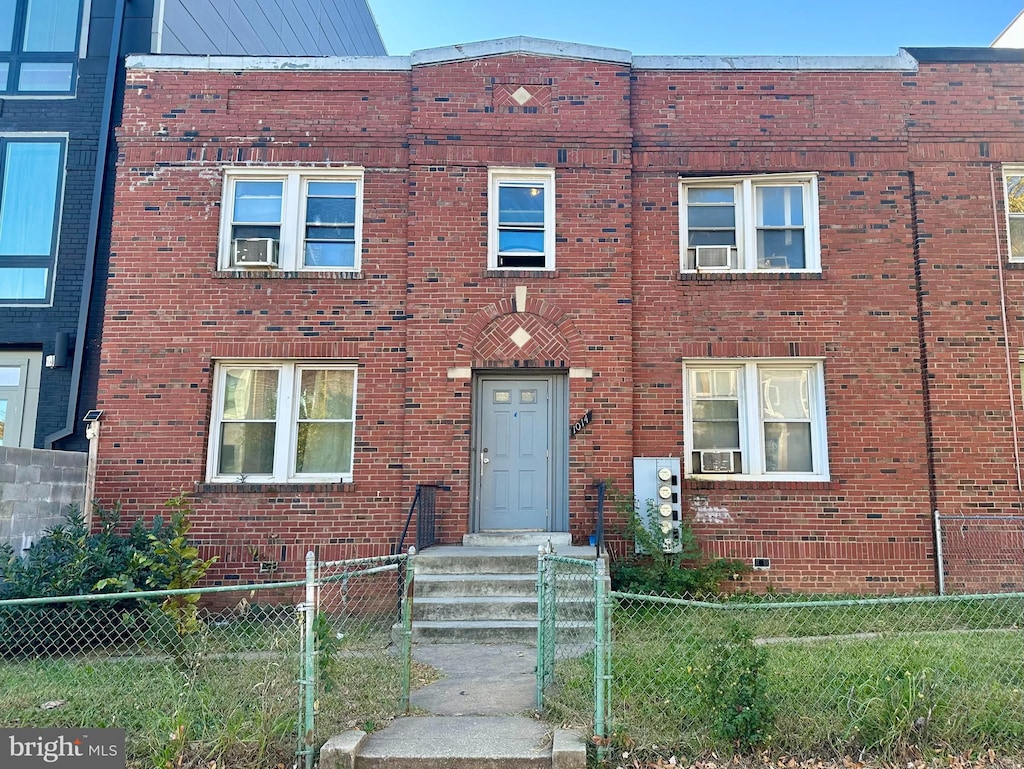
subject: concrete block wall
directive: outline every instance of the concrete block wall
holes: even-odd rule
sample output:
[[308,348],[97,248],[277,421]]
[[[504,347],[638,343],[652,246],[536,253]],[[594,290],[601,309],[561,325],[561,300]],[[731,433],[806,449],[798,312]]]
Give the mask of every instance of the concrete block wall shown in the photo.
[[17,554],[22,554],[51,527],[63,521],[71,506],[84,507],[86,490],[87,453],[5,447],[0,446],[0,542],[8,542]]

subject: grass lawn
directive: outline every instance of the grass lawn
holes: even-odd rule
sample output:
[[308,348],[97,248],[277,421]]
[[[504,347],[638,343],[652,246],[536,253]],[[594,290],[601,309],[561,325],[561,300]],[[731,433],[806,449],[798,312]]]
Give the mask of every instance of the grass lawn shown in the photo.
[[[869,604],[799,608],[771,605],[722,609],[628,601],[616,607],[613,620],[611,728],[615,746],[639,754],[700,757],[734,747],[717,726],[724,719],[738,724],[736,702],[759,695],[771,716],[764,720],[765,747],[781,754],[828,757],[865,756],[888,760],[932,753],[965,753],[990,749],[1010,756],[1024,753],[1024,637],[1019,600],[931,604]],[[561,660],[556,668],[556,682],[548,700],[553,717],[576,722],[592,716],[592,662],[589,656],[581,660]],[[753,677],[745,670],[730,670],[730,659],[745,658],[742,650],[710,642],[735,622],[749,631],[759,663]],[[711,691],[715,674],[727,670],[733,677],[733,686]]]
[[[154,641],[152,631],[133,648],[123,644],[114,650],[95,650],[58,658],[0,659],[0,724],[9,727],[105,727],[126,729],[129,766],[144,769],[155,767],[227,766],[237,769],[292,766],[297,743],[300,664],[299,629],[293,612],[274,617],[260,617],[258,623],[209,622],[199,640],[188,645],[199,649],[193,669],[183,670]],[[334,618],[326,627],[333,637],[332,653],[321,659],[315,735],[319,741],[353,726],[368,730],[379,728],[395,717],[401,693],[401,658],[391,649],[390,626]],[[412,681],[427,682],[435,676],[433,670],[414,664]]]

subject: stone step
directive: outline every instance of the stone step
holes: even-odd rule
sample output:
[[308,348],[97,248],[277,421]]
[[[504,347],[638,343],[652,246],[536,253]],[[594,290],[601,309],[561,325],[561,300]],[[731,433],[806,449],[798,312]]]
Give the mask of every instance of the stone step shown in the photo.
[[537,554],[529,552],[527,548],[455,548],[431,548],[415,557],[415,572],[417,576],[421,574],[537,574]]
[[520,596],[536,599],[536,574],[502,574],[498,575],[466,574],[419,574],[416,578],[415,587],[417,599],[448,596],[454,597],[479,596]]
[[[413,643],[443,644],[448,643],[515,643],[527,645],[536,645],[537,635],[537,620],[435,620],[413,621]],[[594,623],[587,620],[567,620],[558,622],[556,628],[556,639],[561,642],[575,644],[585,644],[594,635]]]
[[571,545],[571,535],[567,533],[510,531],[500,532],[467,533],[463,538],[463,547],[506,547],[511,546],[518,547],[529,546],[535,548],[545,545],[549,545],[560,550]]
[[[535,597],[505,596],[445,596],[438,598],[415,598],[413,604],[413,621],[446,620],[536,620],[538,609]],[[592,620],[594,615],[594,602],[591,596],[582,598],[559,600],[556,613],[559,619]]]
[[542,721],[518,716],[417,716],[397,719],[382,730],[369,735],[361,731],[349,731],[330,739],[320,750],[320,769],[552,769],[586,769],[586,744],[577,733],[559,729],[553,730]]

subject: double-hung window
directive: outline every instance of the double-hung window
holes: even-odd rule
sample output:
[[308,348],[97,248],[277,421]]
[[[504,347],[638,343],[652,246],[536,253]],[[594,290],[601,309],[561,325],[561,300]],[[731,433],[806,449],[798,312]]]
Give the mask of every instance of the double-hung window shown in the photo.
[[74,89],[82,14],[81,0],[0,0],[0,94],[62,95],[71,93]]
[[1004,167],[1004,175],[1010,258],[1014,260],[1024,261],[1024,165]]
[[488,218],[489,269],[523,269],[554,270],[554,254],[555,234],[554,169],[491,168],[489,172]]
[[316,362],[240,361],[218,363],[216,367],[213,424],[210,443],[208,478],[220,482],[258,482],[351,481],[354,438],[356,370],[354,366]]
[[45,303],[49,301],[58,240],[58,230],[63,189],[65,157],[65,142],[64,138],[9,135],[0,135],[0,304]]
[[773,174],[747,177],[684,178],[680,180],[681,268],[684,272],[722,271],[749,272],[759,271],[820,272],[820,254],[817,183],[816,176],[805,174]]
[[228,270],[263,269],[281,269],[289,271],[358,271],[361,266],[362,194],[363,174],[361,169],[318,169],[286,170],[266,168],[226,169],[221,233],[220,268]]
[[776,480],[826,480],[828,475],[822,362],[818,361],[765,360],[688,361],[684,364],[686,445],[686,475],[714,478],[734,476]]

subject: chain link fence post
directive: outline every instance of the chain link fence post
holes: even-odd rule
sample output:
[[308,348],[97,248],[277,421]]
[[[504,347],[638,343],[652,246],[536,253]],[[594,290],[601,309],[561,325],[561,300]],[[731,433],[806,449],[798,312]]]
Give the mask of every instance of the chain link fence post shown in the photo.
[[302,620],[301,652],[300,701],[299,705],[300,719],[298,754],[304,758],[305,769],[312,769],[314,759],[316,690],[315,647],[315,617],[317,612],[316,573],[316,562],[314,552],[308,551],[305,558],[305,574],[304,599],[299,609]]
[[611,672],[610,665],[610,644],[611,604],[607,590],[606,564],[603,558],[599,558],[595,561],[594,580],[595,621],[594,626],[595,639],[594,652],[594,734],[598,738],[597,756],[599,761],[605,760],[607,752],[607,738],[610,731],[609,717]]
[[413,631],[412,624],[415,583],[415,565],[416,547],[409,547],[408,555],[404,562],[404,586],[401,609],[401,642],[402,672],[400,710],[403,714],[408,715],[410,707],[411,676],[412,666],[412,639]]
[[538,711],[542,711],[544,707],[544,691],[546,684],[546,672],[545,668],[547,639],[546,620],[546,598],[545,594],[546,578],[546,548],[542,544],[538,549],[537,578],[536,586],[537,598],[537,616],[538,620],[537,641],[536,688],[536,707]]

